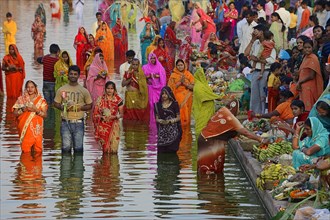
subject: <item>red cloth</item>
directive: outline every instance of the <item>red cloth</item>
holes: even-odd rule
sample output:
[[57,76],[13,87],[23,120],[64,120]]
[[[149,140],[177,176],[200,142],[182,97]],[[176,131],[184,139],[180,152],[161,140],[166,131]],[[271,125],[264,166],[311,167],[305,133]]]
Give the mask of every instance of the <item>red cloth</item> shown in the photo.
[[118,69],[121,64],[125,62],[126,56],[125,54],[128,49],[128,43],[127,34],[127,30],[125,26],[121,24],[120,20],[119,19],[119,23],[117,19],[117,22],[113,28],[112,27],[112,32],[114,39],[115,59],[115,68]]
[[74,43],[76,46],[76,63],[82,72],[84,69],[84,65],[85,65],[84,61],[87,60],[84,58],[84,54],[83,54],[85,46],[88,42],[88,38],[86,32],[86,30],[84,34],[80,33],[80,29],[82,28],[85,30],[83,27],[79,27],[78,32],[78,33],[75,38]]
[[[161,63],[165,70],[166,74],[166,81],[167,83],[170,76],[171,72],[171,70],[170,69],[173,64],[171,63],[173,63],[172,59],[169,55],[166,49],[158,46],[153,52],[157,57],[159,61]],[[163,57],[163,60],[161,60],[158,58]]]
[[49,55],[45,55],[42,60],[43,66],[43,81],[54,82],[55,82],[54,73],[54,67],[55,63],[60,59],[57,57],[53,57]]

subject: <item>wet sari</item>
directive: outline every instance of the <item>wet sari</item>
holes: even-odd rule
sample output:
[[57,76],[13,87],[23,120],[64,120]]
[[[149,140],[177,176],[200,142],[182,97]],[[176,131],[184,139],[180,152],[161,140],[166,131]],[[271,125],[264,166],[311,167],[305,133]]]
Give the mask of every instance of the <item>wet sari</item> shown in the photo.
[[62,51],[59,57],[59,60],[55,63],[54,68],[54,77],[56,81],[55,82],[55,92],[62,86],[68,83],[68,70],[71,65],[73,65],[72,61],[69,54],[68,53],[69,63],[66,63],[62,57],[63,52],[68,52],[66,51]]
[[115,59],[116,64],[115,65],[116,69],[119,70],[119,66],[123,63],[124,63],[126,58],[125,54],[128,49],[128,45],[127,30],[119,18],[118,19],[116,23],[112,29],[112,33],[114,38],[114,48],[116,52]]
[[195,85],[194,83],[193,98],[193,116],[195,120],[195,133],[197,138],[198,136],[209,120],[215,112],[215,105],[214,100],[218,99],[221,97],[220,96],[214,93],[208,84],[206,77],[202,68],[198,68],[194,75],[194,79]]
[[[81,27],[78,28],[78,33],[75,37],[74,43],[76,50],[76,63],[80,69],[81,70],[85,69],[84,68],[85,63],[86,59],[84,57],[84,50],[85,46],[88,42],[88,36],[87,36],[85,28]],[[85,34],[80,33],[80,29],[83,28],[85,32],[83,33]]]
[[[25,111],[17,117],[17,125],[21,146],[22,152],[30,152],[34,146],[34,152],[42,152],[43,146],[42,140],[43,138],[43,124],[44,118],[36,114],[36,112]],[[26,91],[23,96],[20,96],[14,105],[12,109],[20,109],[30,105],[33,103],[37,108],[38,110],[42,110],[43,112],[47,111],[48,106],[46,101],[38,92],[36,98],[32,101]]]
[[157,49],[158,43],[158,39],[162,37],[160,35],[156,35],[152,43],[147,47],[146,52],[146,57],[149,57],[149,54],[155,50]]
[[310,111],[322,93],[323,91],[323,86],[319,86],[323,84],[323,80],[319,63],[318,58],[315,54],[311,54],[305,56],[302,63],[301,64],[299,70],[299,79],[302,80],[309,76],[311,71],[315,71],[315,75],[314,79],[308,81],[302,84],[301,85],[301,90],[299,93],[299,99],[304,102],[306,111]]
[[112,120],[110,117],[119,115],[119,106],[123,105],[123,101],[116,93],[113,98],[109,98],[104,94],[97,99],[93,112],[93,120],[95,132],[95,137],[98,142],[102,148],[103,153],[117,153],[120,139],[120,123],[118,118]]
[[[171,74],[172,69],[174,61],[173,61],[166,48],[162,48],[158,45],[156,49],[153,52],[157,57],[162,66],[164,67],[166,74],[166,82],[167,82]],[[161,61],[159,60],[160,58],[161,57],[164,59]]]
[[184,83],[187,84],[194,84],[194,78],[192,74],[186,69],[182,72],[181,72],[176,68],[175,67],[172,73],[168,82],[168,86],[171,88],[178,103],[180,108],[180,114],[181,122],[182,126],[190,126],[191,120],[192,103],[193,99],[193,91],[189,89],[181,83],[179,86],[176,85],[181,82],[181,78],[184,77]]
[[[293,167],[298,170],[300,166],[304,164],[311,164],[313,163],[313,159],[330,154],[329,139],[329,135],[328,131],[324,128],[322,124],[318,119],[314,117],[310,117],[312,133],[312,137],[307,137],[302,140],[299,141],[299,149],[293,151],[292,157]],[[311,155],[307,155],[301,151],[304,147],[309,148],[313,146],[314,145],[318,145],[320,148],[320,150]]]
[[41,21],[38,21],[35,19],[34,23],[33,23],[31,28],[32,38],[34,41],[34,48],[37,49],[43,49],[44,41],[44,34],[46,30],[45,28],[45,24],[40,20]]
[[108,26],[107,24],[106,26],[106,30],[102,30],[102,27],[97,30],[95,40],[96,38],[97,44],[102,50],[104,57],[105,63],[106,61],[107,66],[110,71],[113,69],[114,61],[114,38],[111,31]]
[[[149,56],[149,60],[148,64],[144,65],[143,65],[142,69],[147,79],[148,92],[148,96],[150,111],[150,124],[154,124],[155,121],[154,108],[155,103],[158,102],[161,93],[161,89],[166,85],[166,74],[164,69],[154,53],[150,53]],[[151,58],[152,57],[156,57],[156,63],[152,64],[150,60]]]
[[215,174],[222,173],[223,171],[225,159],[225,148],[228,140],[234,137],[238,134],[237,131],[243,127],[239,121],[235,116],[238,112],[239,106],[238,101],[234,100],[225,107],[220,108],[211,118],[204,129],[202,130],[201,135],[198,136],[198,157],[197,161],[198,167],[198,172],[201,174]]
[[106,64],[105,61],[101,61],[99,54],[96,54],[95,58],[94,58],[89,70],[88,75],[88,77],[86,81],[87,88],[91,95],[94,104],[98,97],[102,96],[106,82],[109,80],[108,75],[108,69]]
[[143,71],[141,67],[140,66],[137,74],[133,69],[132,71],[131,67],[126,73],[125,71],[124,78],[126,80],[132,77],[132,80],[128,86],[131,86],[137,89],[136,91],[128,91],[126,90],[125,94],[125,98],[124,113],[123,118],[129,120],[148,121],[149,119],[148,108],[148,92],[147,81]]
[[180,46],[181,42],[181,40],[177,38],[176,34],[174,30],[175,24],[176,23],[172,22],[171,23],[166,29],[164,39],[166,48],[167,48],[168,53],[171,58],[172,62],[170,64],[170,70],[171,72],[174,68],[174,63],[176,56],[176,45]]
[[[179,149],[179,145],[182,137],[182,130],[180,121],[166,124],[161,124],[157,122],[158,139],[157,140],[157,148],[158,152],[175,152]],[[175,119],[180,113],[179,106],[175,99],[174,95],[169,87],[167,86],[163,88],[161,93],[166,92],[168,96],[171,101],[171,105],[165,108],[162,103],[162,99],[161,94],[159,100],[155,105],[155,115],[157,119],[168,120]]]
[[[5,72],[6,88],[7,97],[10,98],[17,98],[22,95],[22,90],[23,84],[25,77],[25,63],[16,46],[16,45],[12,44],[9,46],[13,46],[15,51],[16,57],[9,54],[4,57],[3,60],[2,64],[2,68]],[[15,67],[16,68],[11,68],[11,67]]]
[[[155,36],[155,34],[152,27],[150,23],[147,23],[146,24],[144,28],[140,34],[140,39],[141,53],[141,57],[142,65],[145,65],[147,62],[148,61],[146,55],[146,51],[147,47],[151,44]],[[147,33],[146,26],[149,24],[150,24],[150,31],[151,32]]]

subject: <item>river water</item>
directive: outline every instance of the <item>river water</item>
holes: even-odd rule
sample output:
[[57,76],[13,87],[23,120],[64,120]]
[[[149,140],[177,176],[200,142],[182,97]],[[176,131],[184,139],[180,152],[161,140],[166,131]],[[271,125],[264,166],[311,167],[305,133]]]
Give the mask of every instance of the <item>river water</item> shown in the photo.
[[[87,120],[83,155],[61,155],[60,149],[59,122],[52,109],[49,110],[49,117],[45,120],[44,143],[44,152],[40,155],[21,154],[14,116],[11,112],[12,101],[0,96],[0,159],[1,175],[0,188],[1,192],[0,219],[15,219],[30,218],[34,219],[75,218],[81,218],[154,219],[164,218],[177,219],[263,219],[267,218],[265,211],[231,150],[227,149],[224,174],[215,176],[203,177],[196,175],[196,150],[194,146],[194,135],[186,131],[177,155],[157,155],[156,147],[149,142],[154,138],[148,132],[148,125],[123,123],[119,155],[107,156],[102,156],[102,152],[94,140],[91,122]],[[58,43],[61,49],[68,50],[74,61],[76,56],[73,46],[73,40],[78,28],[74,13],[70,15],[70,22],[66,25],[62,20],[51,19],[49,1],[19,0],[0,0],[0,22],[4,21],[6,12],[11,11],[18,26],[17,45],[26,63],[27,79],[31,79],[41,86],[42,82],[42,66],[34,61],[33,43],[30,33],[30,28],[34,18],[34,12],[40,2],[44,3],[47,15],[47,30],[44,53],[48,54],[48,48],[51,43]],[[88,31],[94,21],[94,0],[85,0],[84,25]],[[139,45],[137,33],[129,33],[129,48],[139,52]],[[0,57],[4,56],[3,34],[1,36]],[[143,24],[139,23],[137,28],[139,33],[142,28]]]

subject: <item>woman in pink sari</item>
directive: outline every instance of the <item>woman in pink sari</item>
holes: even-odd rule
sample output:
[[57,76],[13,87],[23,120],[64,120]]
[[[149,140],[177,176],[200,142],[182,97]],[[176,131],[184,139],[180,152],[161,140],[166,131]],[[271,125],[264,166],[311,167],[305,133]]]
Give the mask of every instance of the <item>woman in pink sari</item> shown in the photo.
[[108,75],[108,70],[103,54],[99,53],[97,53],[91,65],[88,73],[88,77],[86,82],[88,91],[89,91],[92,97],[93,102],[94,104],[98,97],[102,96],[106,82],[109,80]]
[[200,30],[202,34],[202,39],[200,51],[204,51],[206,45],[206,41],[209,39],[209,35],[216,32],[216,28],[215,24],[211,18],[200,8],[198,8],[197,11],[197,13],[200,19],[199,20],[192,23],[194,25],[199,22],[202,26],[202,29]]
[[199,18],[198,14],[197,13],[198,4],[201,5],[198,3],[197,2],[195,8],[194,8],[190,17],[191,22],[190,25],[191,29],[191,33],[190,35],[192,39],[192,43],[195,44],[200,45],[202,40],[200,32],[197,32],[198,29],[199,31],[202,27],[200,23],[198,22]]
[[158,60],[156,55],[152,52],[151,54],[150,52],[148,59],[148,63],[143,66],[142,69],[145,75],[147,80],[148,92],[150,111],[150,124],[155,124],[154,106],[156,102],[158,102],[162,88],[166,85],[166,75],[165,70],[161,63]]
[[225,19],[224,20],[225,23],[229,23],[230,25],[230,27],[227,33],[226,34],[226,38],[231,41],[232,40],[234,36],[234,32],[235,30],[238,17],[238,11],[236,10],[234,2],[229,3],[229,4],[227,9],[225,9],[224,16]]

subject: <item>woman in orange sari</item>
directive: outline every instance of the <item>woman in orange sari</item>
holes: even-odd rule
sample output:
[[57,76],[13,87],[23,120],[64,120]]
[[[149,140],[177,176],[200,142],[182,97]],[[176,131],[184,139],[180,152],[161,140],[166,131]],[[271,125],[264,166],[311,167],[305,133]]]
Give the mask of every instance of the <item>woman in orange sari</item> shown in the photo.
[[168,86],[171,88],[178,103],[180,108],[180,112],[181,122],[182,127],[189,126],[190,126],[191,119],[192,103],[192,98],[194,83],[194,78],[192,74],[188,71],[183,60],[179,58],[176,62],[176,66],[173,71],[168,82]]
[[197,157],[198,172],[201,174],[215,174],[222,173],[224,167],[225,157],[225,147],[228,141],[239,134],[243,135],[249,138],[260,142],[261,143],[267,143],[268,139],[264,139],[250,132],[246,129],[243,126],[235,116],[238,113],[239,105],[237,100],[229,102],[226,106],[219,109],[211,118],[206,126],[198,137],[198,159]]
[[42,152],[43,124],[44,118],[47,117],[47,110],[48,106],[46,100],[40,95],[38,91],[37,86],[33,81],[30,80],[26,82],[24,95],[19,97],[13,107],[13,113],[17,116],[18,128],[21,146],[22,152],[32,152],[30,151],[38,152]]
[[112,81],[108,81],[105,85],[105,91],[103,95],[97,99],[93,112],[93,120],[95,131],[95,137],[99,143],[102,147],[104,153],[112,153],[116,154],[118,150],[119,143],[120,137],[120,125],[119,118],[122,118],[123,114],[123,101],[117,93],[116,86]]
[[114,63],[114,38],[112,33],[110,29],[106,23],[104,22],[102,22],[101,26],[102,27],[97,30],[96,36],[95,38],[98,46],[102,49],[102,53],[103,53],[105,61],[109,70],[109,72],[112,72],[113,71]]
[[299,80],[295,88],[299,91],[299,99],[304,102],[306,111],[310,111],[322,93],[323,91],[323,80],[320,66],[318,58],[313,52],[313,40],[306,40],[304,43],[304,52],[305,56],[300,66],[299,71]]
[[22,89],[25,76],[25,63],[17,48],[15,44],[11,44],[10,46],[9,44],[9,54],[4,57],[3,59],[2,68],[5,72],[6,78],[6,89],[7,97],[10,98],[18,98],[21,94],[22,96]]

